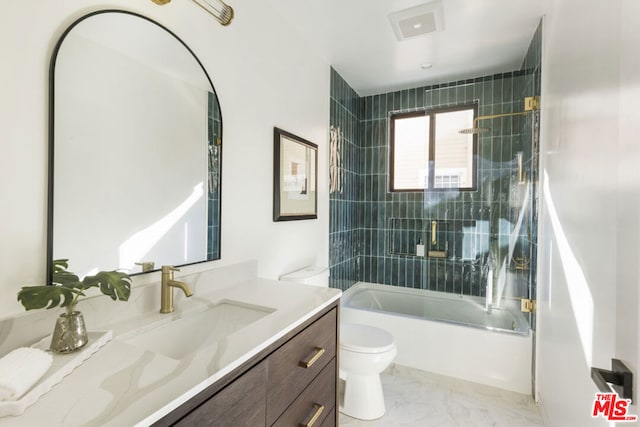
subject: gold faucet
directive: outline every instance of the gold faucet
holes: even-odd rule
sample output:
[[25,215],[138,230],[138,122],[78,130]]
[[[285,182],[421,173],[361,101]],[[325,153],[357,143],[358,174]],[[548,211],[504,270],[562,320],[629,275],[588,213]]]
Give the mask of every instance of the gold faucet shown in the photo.
[[182,290],[187,297],[192,297],[192,292],[187,284],[185,283],[174,280],[173,273],[180,270],[172,266],[162,266],[161,293],[161,306],[160,313],[170,313],[174,311],[173,298],[173,291],[172,287],[176,287]]

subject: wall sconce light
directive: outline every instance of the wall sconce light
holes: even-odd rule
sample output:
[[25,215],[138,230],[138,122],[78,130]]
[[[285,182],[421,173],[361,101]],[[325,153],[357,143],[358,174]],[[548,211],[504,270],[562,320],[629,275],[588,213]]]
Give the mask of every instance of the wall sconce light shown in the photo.
[[[232,7],[220,0],[192,0],[197,4],[214,17],[221,25],[226,26],[230,24],[234,16],[234,11]],[[168,3],[172,0],[151,0],[154,4],[163,5]]]
[[192,0],[197,4],[214,17],[221,25],[226,26],[230,24],[234,16],[234,12],[233,8],[225,3],[221,0]]

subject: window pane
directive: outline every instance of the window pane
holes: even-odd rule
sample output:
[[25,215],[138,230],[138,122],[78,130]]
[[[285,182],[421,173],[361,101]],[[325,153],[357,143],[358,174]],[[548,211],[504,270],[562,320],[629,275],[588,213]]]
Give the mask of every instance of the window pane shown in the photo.
[[393,184],[394,190],[413,189],[422,189],[427,188],[428,174],[429,132],[429,116],[417,116],[419,117],[398,118],[394,119],[394,177]]
[[474,113],[473,109],[448,112],[435,114],[435,171],[434,188],[473,188],[473,134],[460,134],[458,130],[471,127],[473,123]]

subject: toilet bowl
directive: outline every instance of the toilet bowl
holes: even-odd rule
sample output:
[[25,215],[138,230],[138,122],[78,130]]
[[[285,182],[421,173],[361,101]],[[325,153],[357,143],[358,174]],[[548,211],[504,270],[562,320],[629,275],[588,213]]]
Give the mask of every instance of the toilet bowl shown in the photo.
[[[397,353],[395,342],[391,334],[379,328],[367,325],[348,323],[340,321],[339,361],[339,374],[343,391],[338,410],[348,416],[364,420],[372,420],[382,417],[385,412],[385,406],[382,386],[379,374],[391,364]],[[282,276],[279,280],[292,281],[307,285],[328,287],[329,270],[325,268],[317,267],[307,267]]]
[[380,378],[380,373],[389,366],[396,356],[397,351],[393,336],[382,329],[366,325],[341,322],[340,327],[340,346],[339,373],[340,379],[344,381],[343,395],[339,407],[340,412],[352,417],[365,420],[370,420],[382,417],[385,412],[385,406],[382,386]]

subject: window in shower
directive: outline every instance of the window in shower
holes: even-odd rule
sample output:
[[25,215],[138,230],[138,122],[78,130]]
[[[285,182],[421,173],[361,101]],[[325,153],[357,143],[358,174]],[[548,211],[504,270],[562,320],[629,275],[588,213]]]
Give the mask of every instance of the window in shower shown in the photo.
[[470,134],[460,134],[460,130],[472,127],[474,119],[477,115],[477,104],[434,109],[392,115],[390,119],[391,140],[390,167],[390,191],[422,191],[426,189],[433,190],[472,190],[476,188],[476,170],[477,136]]

